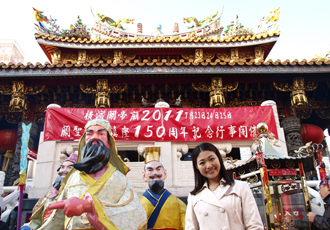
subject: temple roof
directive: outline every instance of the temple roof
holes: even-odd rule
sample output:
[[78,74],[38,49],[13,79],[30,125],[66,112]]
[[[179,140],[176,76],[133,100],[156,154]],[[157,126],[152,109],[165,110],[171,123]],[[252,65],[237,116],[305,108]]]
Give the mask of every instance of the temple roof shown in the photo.
[[[241,46],[262,44],[263,43],[277,40],[281,32],[277,32],[275,33],[271,33],[247,35],[232,37],[221,37],[223,38],[215,37],[205,38],[198,37],[194,37],[186,38],[178,37],[174,38],[170,37],[169,38],[163,37],[158,37],[150,38],[152,37],[142,38],[136,37],[132,39],[128,38],[123,38],[115,37],[112,39],[101,39],[103,40],[96,39],[96,40],[85,38],[65,37],[46,34],[35,34],[36,39],[39,44],[43,44],[43,40],[48,41],[52,41],[60,43],[71,43],[88,44],[97,48],[95,45],[100,44],[129,44],[156,43],[160,45],[159,43],[214,43],[218,44],[225,43],[225,47],[229,47],[227,43],[237,43],[244,42],[244,44],[240,44]],[[76,47],[69,47],[72,48],[85,48],[87,47],[78,46]],[[249,44],[250,41],[253,41],[253,44]],[[135,49],[139,47],[134,46]],[[266,40],[264,39],[269,38]]]
[[276,61],[269,60],[265,62],[262,61],[258,63],[254,61],[246,62],[222,62],[217,59],[214,61],[206,60],[201,63],[196,63],[184,60],[178,62],[175,60],[168,62],[165,58],[158,63],[156,59],[150,62],[146,60],[136,60],[126,63],[115,64],[113,63],[105,63],[102,60],[95,63],[91,63],[77,64],[79,63],[53,64],[47,63],[43,64],[39,63],[34,64],[30,63],[24,65],[21,63],[16,64],[12,63],[6,64],[0,62],[0,74],[3,84],[8,84],[15,79],[35,78],[40,79],[63,79],[92,78],[97,78],[105,75],[114,77],[117,76],[125,76],[130,78],[134,77],[138,77],[142,79],[146,78],[146,81],[150,81],[150,76],[154,79],[165,79],[169,80],[170,76],[174,83],[179,79],[183,82],[187,79],[198,81],[206,81],[215,74],[221,74],[225,81],[232,81],[237,80],[245,82],[268,82],[286,80],[295,76],[303,74],[306,79],[314,79],[320,81],[329,79],[330,67],[330,60],[314,60],[309,61],[305,60],[300,61],[296,60],[291,61],[287,60],[283,61],[278,60]]
[[[30,62],[25,65],[21,63],[16,64],[11,62],[7,64],[3,62],[0,63],[0,69],[23,69],[32,69],[39,68],[37,69],[69,68],[104,67],[110,68],[113,67],[137,67],[166,66],[171,66],[175,67],[184,66],[210,66],[233,67],[237,66],[240,67],[246,66],[245,67],[253,66],[260,67],[288,67],[292,66],[299,67],[310,67],[310,71],[305,68],[300,70],[295,67],[295,71],[290,71],[288,68],[288,72],[328,72],[329,71],[328,67],[330,67],[330,59],[324,60],[319,60],[313,59],[308,61],[304,59],[300,61],[296,59],[292,61],[288,60],[289,59],[283,61],[279,60],[274,61],[271,59],[264,61],[257,62],[253,60],[251,61],[233,61],[227,62],[216,59],[212,61],[209,59],[205,60],[204,62],[196,63],[192,60],[187,60],[181,59],[177,61],[173,59],[168,62],[168,59],[163,59],[159,62],[155,59],[150,61],[146,60],[140,61],[136,59],[135,60],[128,62],[118,64],[112,63],[106,63],[101,60],[97,62],[88,62],[83,64],[75,62],[71,63],[66,63],[52,64],[48,62],[43,64],[39,62],[35,64],[30,63]],[[326,67],[326,69],[316,69],[312,67],[322,67]],[[273,72],[271,68],[268,70],[263,71],[269,73]],[[252,69],[254,73],[261,72],[256,69]],[[233,69],[232,74],[238,71]],[[132,72],[132,74],[140,74],[136,73]],[[281,69],[282,72],[286,70]],[[232,71],[225,71],[229,73]],[[2,75],[0,70],[0,76]]]

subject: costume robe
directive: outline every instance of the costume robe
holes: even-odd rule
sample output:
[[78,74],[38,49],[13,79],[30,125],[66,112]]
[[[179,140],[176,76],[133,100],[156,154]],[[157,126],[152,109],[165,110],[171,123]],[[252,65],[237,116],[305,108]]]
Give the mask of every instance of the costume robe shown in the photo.
[[[68,179],[62,192],[59,196],[58,200],[64,200],[71,197],[79,197],[80,199],[84,199],[84,195],[89,194],[92,198],[95,209],[98,219],[106,229],[115,230],[122,229],[129,230],[146,229],[147,217],[143,207],[126,176],[125,176],[109,163],[107,170],[96,180],[84,172],[76,171],[73,172]],[[66,217],[60,221],[53,221],[62,210],[56,210],[50,218],[46,221],[48,222],[43,229],[54,229],[85,230],[94,229],[92,225],[89,222],[85,213],[80,216],[75,216],[71,218]]]
[[[54,189],[50,191],[38,201],[34,209],[32,210],[33,212],[30,218],[30,222],[23,225],[23,226],[27,226],[32,230],[36,230],[40,228],[44,222],[46,222],[48,218],[54,210],[48,210],[47,208],[49,203],[57,200],[58,195],[56,192],[59,190]],[[63,213],[59,213],[57,217],[59,220],[64,218],[65,217]]]
[[[170,229],[183,230],[185,227],[185,220],[186,204],[178,198],[171,194],[165,189],[159,194],[156,194],[149,189],[139,198],[146,211],[148,219],[148,229]],[[167,196],[168,196],[166,200],[162,200],[163,196]]]

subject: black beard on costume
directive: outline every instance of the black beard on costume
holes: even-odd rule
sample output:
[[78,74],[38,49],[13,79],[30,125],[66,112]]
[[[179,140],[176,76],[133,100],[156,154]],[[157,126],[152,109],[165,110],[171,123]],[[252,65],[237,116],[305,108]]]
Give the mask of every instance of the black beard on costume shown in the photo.
[[150,175],[149,178],[154,179],[156,177],[160,178],[164,175],[160,174],[156,174],[158,175]]
[[[78,163],[73,164],[73,167],[77,170],[86,172],[88,174],[92,174],[97,172],[103,169],[109,161],[110,159],[110,151],[101,140],[97,139],[92,139],[87,142],[87,143],[82,150],[82,160]],[[95,140],[98,144],[92,144]]]
[[64,177],[58,176],[55,180],[52,185],[55,189],[59,189],[60,188],[62,183],[64,179]]
[[61,176],[63,174],[67,175],[69,172],[70,171],[59,171],[57,172],[58,176]]
[[164,181],[162,180],[150,180],[148,184],[151,191],[157,194],[160,194],[164,187]]

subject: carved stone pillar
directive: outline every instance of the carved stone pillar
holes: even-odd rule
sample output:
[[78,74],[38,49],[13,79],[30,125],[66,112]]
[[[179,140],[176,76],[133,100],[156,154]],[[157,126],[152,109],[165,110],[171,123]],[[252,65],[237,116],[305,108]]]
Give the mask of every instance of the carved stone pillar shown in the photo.
[[286,139],[286,142],[288,151],[288,155],[296,157],[297,155],[298,154],[293,151],[300,149],[298,148],[304,145],[303,143],[301,133],[300,135],[301,129],[301,123],[299,118],[297,117],[287,117],[281,121],[281,126],[283,127]]

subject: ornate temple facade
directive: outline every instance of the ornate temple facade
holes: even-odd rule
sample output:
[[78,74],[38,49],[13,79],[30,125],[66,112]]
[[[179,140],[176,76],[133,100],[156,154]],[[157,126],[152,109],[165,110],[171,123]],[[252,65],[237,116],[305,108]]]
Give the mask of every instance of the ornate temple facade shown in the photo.
[[[294,156],[296,150],[303,144],[299,130],[292,134],[289,127],[297,123],[316,125],[322,130],[330,126],[329,100],[330,82],[330,59],[294,60],[267,60],[267,57],[280,36],[278,25],[279,11],[271,11],[269,17],[263,19],[255,31],[245,28],[237,20],[225,28],[220,25],[221,13],[214,14],[206,20],[199,21],[193,18],[185,18],[185,22],[195,22],[187,32],[180,33],[176,23],[172,34],[168,35],[161,33],[161,25],[153,35],[144,35],[142,29],[142,24],[137,24],[137,33],[132,33],[124,31],[121,24],[103,15],[98,15],[100,19],[89,33],[79,17],[72,29],[60,31],[55,23],[47,18],[39,10],[35,12],[39,32],[34,35],[37,42],[49,59],[49,63],[29,63],[25,65],[21,63],[0,63],[0,131],[5,130],[7,136],[20,135],[18,128],[20,121],[27,120],[34,124],[34,135],[29,144],[30,148],[38,152],[37,163],[30,163],[28,179],[32,186],[28,197],[37,198],[43,196],[50,187],[56,176],[56,168],[65,157],[65,153],[70,154],[78,149],[78,140],[64,141],[45,141],[44,134],[45,112],[49,104],[56,104],[63,108],[144,108],[153,107],[161,99],[171,107],[186,108],[236,108],[266,105],[273,107],[279,142],[278,152],[287,155]],[[193,185],[191,161],[186,161],[185,155],[199,143],[198,140],[177,142],[165,141],[117,141],[118,151],[131,169],[128,176],[139,193],[143,192],[147,186],[140,177],[144,164],[142,160],[145,146],[152,145],[160,145],[162,150],[162,161],[171,176],[166,180],[166,184],[174,195],[187,196]],[[8,145],[0,147],[2,170],[6,169],[6,185],[12,185],[18,177],[19,167],[19,154],[16,143],[8,140]],[[251,158],[251,150],[245,156],[242,147],[251,147],[253,140],[211,141],[226,155],[226,164],[236,168],[235,162]],[[285,123],[290,135],[285,134],[281,122]]]

